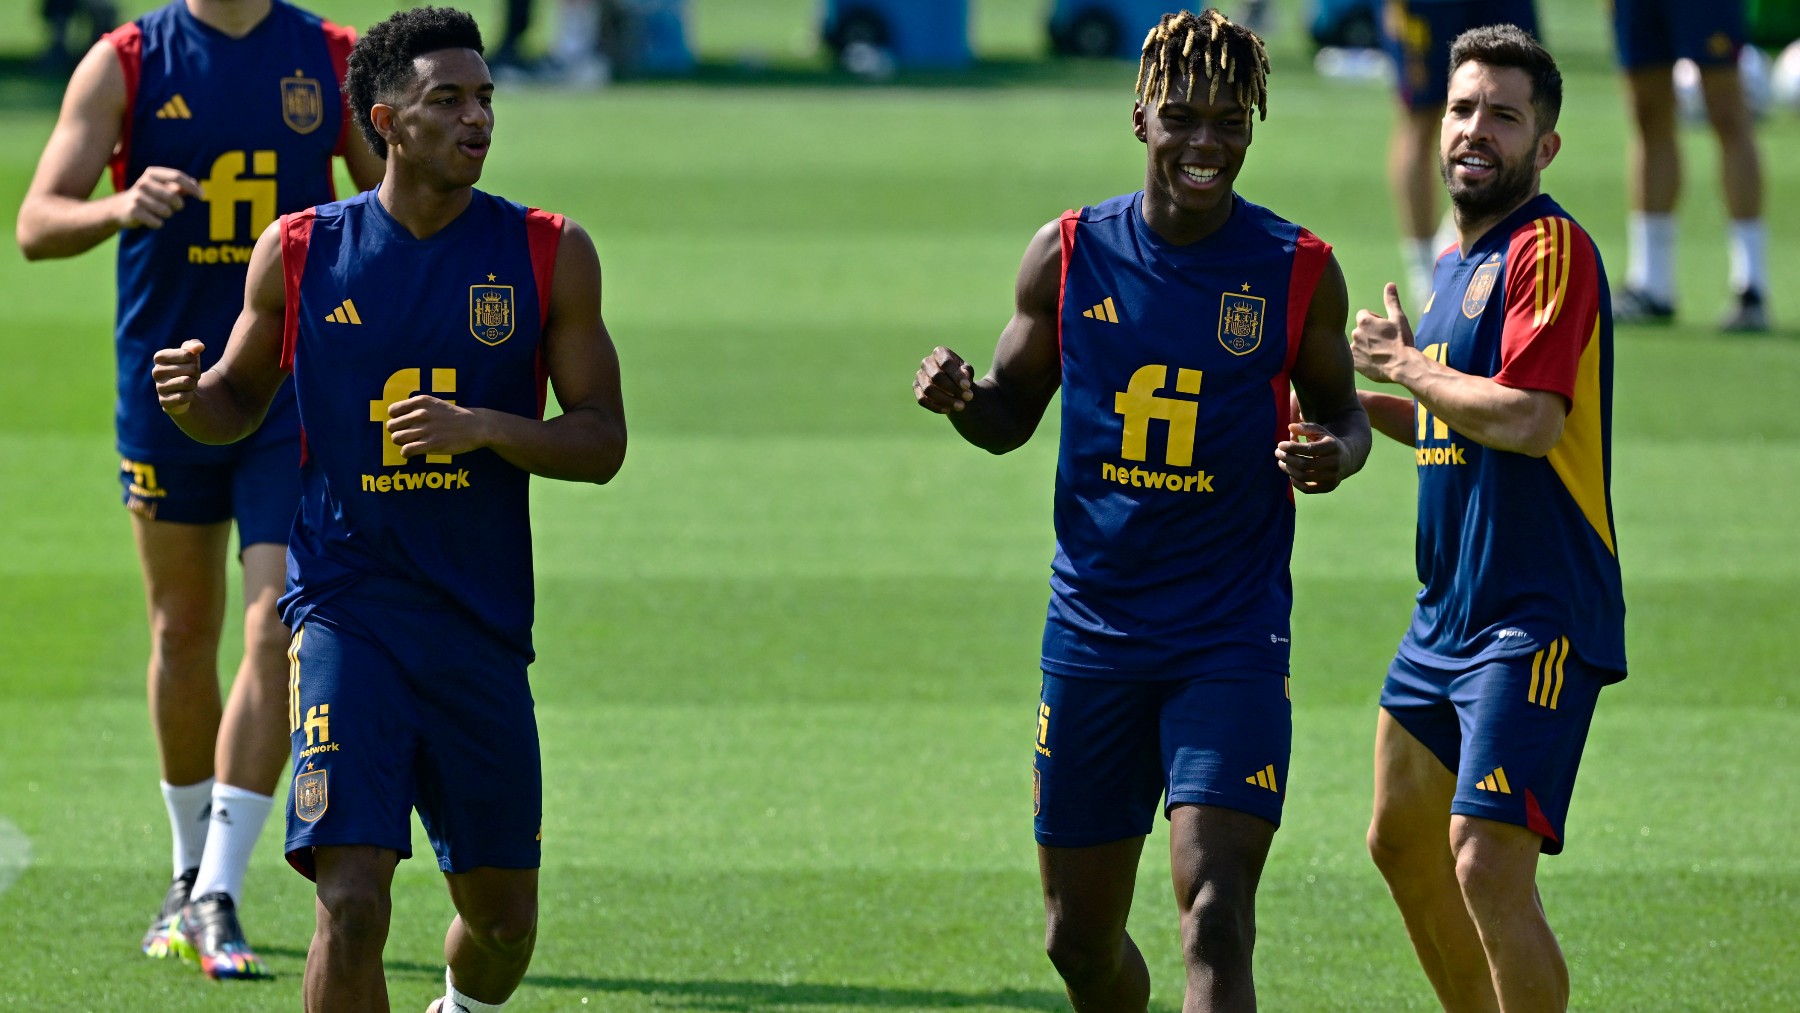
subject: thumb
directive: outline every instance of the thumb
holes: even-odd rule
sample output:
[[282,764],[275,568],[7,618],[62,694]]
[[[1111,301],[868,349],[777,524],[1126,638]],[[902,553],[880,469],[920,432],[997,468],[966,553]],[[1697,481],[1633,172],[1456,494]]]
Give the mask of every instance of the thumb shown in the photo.
[[1390,281],[1384,288],[1384,299],[1389,321],[1405,324],[1407,318],[1401,304],[1397,285]]
[[205,349],[205,345],[201,341],[194,339],[190,339],[183,342],[180,347],[182,351],[192,355],[197,359],[201,356]]

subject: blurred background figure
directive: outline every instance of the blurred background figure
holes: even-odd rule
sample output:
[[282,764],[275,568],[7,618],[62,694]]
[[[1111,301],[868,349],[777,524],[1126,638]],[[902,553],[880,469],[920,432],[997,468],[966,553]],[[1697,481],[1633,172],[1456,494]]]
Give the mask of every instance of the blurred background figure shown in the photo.
[[1454,240],[1453,230],[1440,228],[1438,138],[1445,110],[1450,45],[1463,31],[1492,24],[1515,24],[1536,36],[1540,33],[1533,0],[1388,0],[1383,17],[1384,40],[1395,64],[1399,104],[1389,148],[1389,180],[1400,228],[1400,247],[1411,306],[1423,306],[1432,289],[1432,276],[1438,254]]
[[[41,65],[47,70],[62,72],[72,70],[79,55],[86,52],[100,37],[116,25],[117,17],[115,6],[107,0],[42,0],[41,15],[49,30],[49,41],[40,58]],[[77,24],[81,30],[76,32]]]
[[1721,179],[1728,216],[1729,282],[1733,301],[1720,326],[1726,332],[1767,331],[1767,237],[1762,215],[1763,181],[1753,122],[1739,78],[1739,55],[1745,41],[1747,24],[1744,0],[1614,0],[1613,25],[1618,59],[1625,77],[1628,102],[1635,130],[1629,155],[1628,265],[1625,284],[1614,295],[1614,319],[1620,323],[1662,323],[1674,319],[1676,304],[1676,205],[1681,185],[1674,65],[1678,59],[1689,59],[1698,67],[1699,87],[1706,115],[1719,144]]

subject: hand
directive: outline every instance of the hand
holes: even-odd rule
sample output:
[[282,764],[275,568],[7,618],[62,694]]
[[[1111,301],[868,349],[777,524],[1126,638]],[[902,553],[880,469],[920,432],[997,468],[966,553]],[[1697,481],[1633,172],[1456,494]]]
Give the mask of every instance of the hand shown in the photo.
[[1407,318],[1401,306],[1397,286],[1390,282],[1385,286],[1384,297],[1387,313],[1385,318],[1365,309],[1358,312],[1356,326],[1351,335],[1353,366],[1363,376],[1376,381],[1399,383],[1398,375],[1407,356],[1413,353],[1413,335]]
[[487,444],[479,412],[429,395],[418,395],[389,405],[389,420],[384,428],[405,457],[427,454],[455,455],[470,452]]
[[917,403],[928,410],[941,414],[962,411],[974,396],[974,375],[971,367],[954,352],[946,347],[940,346],[924,359],[915,377],[913,389]]
[[198,182],[184,172],[166,167],[154,166],[146,169],[131,187],[113,198],[118,203],[114,219],[121,229],[144,227],[155,229],[161,227],[165,220],[185,206],[184,195],[203,200],[202,190]]
[[188,340],[176,348],[158,350],[154,353],[152,374],[159,403],[167,415],[179,415],[186,411],[193,399],[202,372],[200,363],[205,347],[199,340]]
[[1288,429],[1294,439],[1278,442],[1275,455],[1280,468],[1290,479],[1295,489],[1306,494],[1326,493],[1335,489],[1344,478],[1343,470],[1346,458],[1342,444],[1323,426],[1311,423],[1297,422],[1289,424]]

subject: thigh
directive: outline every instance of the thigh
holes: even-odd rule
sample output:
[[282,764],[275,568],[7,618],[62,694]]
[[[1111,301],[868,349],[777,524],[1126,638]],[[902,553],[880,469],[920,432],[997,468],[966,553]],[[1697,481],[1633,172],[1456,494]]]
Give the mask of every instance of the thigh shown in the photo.
[[1144,840],[1141,835],[1085,847],[1038,846],[1040,873],[1049,933],[1059,944],[1080,943],[1080,948],[1109,952],[1125,934],[1136,881],[1136,872]]
[[1567,638],[1558,638],[1531,656],[1493,661],[1460,677],[1453,693],[1467,726],[1452,813],[1523,826],[1542,836],[1544,853],[1560,853],[1566,838],[1564,824],[1579,764],[1599,694],[1609,675],[1590,667],[1575,656]]
[[1393,848],[1427,839],[1441,846],[1446,843],[1450,809],[1456,788],[1456,775],[1436,754],[1402,725],[1387,709],[1378,712],[1375,752],[1375,774],[1372,828],[1376,839]]
[[232,472],[231,498],[233,517],[237,523],[240,547],[244,548],[265,543],[286,547],[301,494],[299,439],[251,443],[237,455]]
[[341,614],[341,609],[321,606],[295,631],[291,640],[288,711],[294,772],[288,793],[286,853],[290,864],[311,877],[314,847],[368,846],[410,856],[415,756],[420,733],[418,713],[395,658],[387,651],[385,638],[372,635],[366,626]]
[[1253,910],[1254,897],[1277,826],[1262,818],[1230,809],[1204,805],[1182,805],[1170,813],[1170,850],[1172,879],[1177,900],[1185,910],[1208,904],[1220,905],[1246,913]]
[[1156,802],[1166,787],[1158,752],[1158,715],[1164,684],[1071,678],[1044,673],[1041,691],[1034,761],[1034,829],[1039,845],[1056,848],[1082,848],[1147,835],[1154,824]]
[[1748,29],[1744,0],[1716,0],[1708,3],[1697,2],[1676,4],[1672,17],[1676,56],[1690,59],[1701,67],[1726,67],[1735,71],[1741,49],[1746,40]]
[[541,854],[542,796],[541,762],[534,706],[526,673],[528,660],[483,631],[474,629],[461,614],[448,610],[417,611],[421,634],[412,640],[417,653],[409,665],[423,723],[416,782],[419,814],[444,872],[457,874],[484,867],[516,870],[537,869]]
[[175,629],[217,637],[222,626],[227,586],[225,564],[230,528],[223,522],[208,524],[183,523],[155,520],[134,512],[133,529],[153,629]]
[[1455,772],[1460,766],[1463,746],[1461,721],[1450,695],[1454,674],[1418,665],[1401,656],[1396,656],[1385,679],[1379,700],[1383,712],[1433,755],[1445,770]]
[[1161,758],[1167,781],[1166,812],[1181,804],[1221,807],[1256,817],[1274,826],[1280,822],[1287,786],[1292,728],[1287,676],[1278,672],[1245,669],[1226,671],[1184,681],[1170,688],[1159,713]]

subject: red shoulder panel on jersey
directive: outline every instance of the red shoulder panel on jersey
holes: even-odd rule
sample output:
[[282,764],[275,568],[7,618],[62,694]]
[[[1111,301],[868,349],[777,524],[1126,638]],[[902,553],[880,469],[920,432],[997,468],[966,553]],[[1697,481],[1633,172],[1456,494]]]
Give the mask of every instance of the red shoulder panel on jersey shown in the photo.
[[1075,244],[1076,229],[1080,216],[1080,210],[1071,209],[1066,211],[1059,217],[1059,226],[1061,242],[1061,262],[1057,303],[1057,327],[1059,360],[1061,355],[1062,341],[1062,326],[1061,322],[1067,274]]
[[120,63],[125,83],[125,109],[121,125],[118,145],[109,162],[114,189],[121,192],[130,184],[125,178],[129,157],[133,121],[141,76],[143,39],[140,27],[133,21],[103,35],[112,47]]
[[[565,220],[563,216],[532,208],[527,211],[526,223],[528,247],[538,298],[540,314],[540,328],[548,325],[556,261]],[[545,358],[543,343],[540,339],[536,355],[536,371],[538,418],[543,417],[548,395],[548,364]]]
[[356,30],[348,26],[342,26],[324,20],[323,27],[327,46],[336,76],[342,109],[340,133],[332,153],[341,156],[345,154],[351,131],[356,129],[351,115],[348,95],[345,86],[349,55],[357,39]]
[[284,324],[280,359],[280,365],[285,370],[292,372],[298,333],[298,316],[300,304],[300,289],[316,212],[316,208],[281,216],[280,233],[285,299]]
[[1545,216],[1517,228],[1509,241],[1506,265],[1506,313],[1502,337],[1501,368],[1493,380],[1510,388],[1553,391],[1573,401],[1579,358],[1595,331],[1600,299],[1599,268],[1592,240],[1574,221],[1562,216]]

